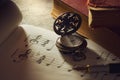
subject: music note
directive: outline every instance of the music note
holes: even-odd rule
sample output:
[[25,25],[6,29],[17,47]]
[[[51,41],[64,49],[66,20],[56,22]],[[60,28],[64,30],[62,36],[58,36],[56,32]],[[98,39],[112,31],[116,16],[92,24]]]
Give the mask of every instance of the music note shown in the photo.
[[66,71],[70,72],[74,69],[69,69]]
[[47,55],[44,55],[40,57],[36,62],[39,64],[44,60],[45,60],[46,56]]
[[116,55],[113,59],[112,57],[112,61],[116,61],[120,62],[120,57],[119,59]]
[[21,61],[22,60],[27,59],[29,54],[30,54],[32,50],[30,49],[26,50],[23,54],[19,54],[18,57]]
[[97,58],[97,59],[101,59],[101,58],[104,53],[105,52],[101,52],[101,53]]
[[41,35],[37,35],[37,37],[30,40],[30,43],[33,43],[38,44],[39,41],[38,40],[43,36]]
[[28,47],[28,43],[27,42],[28,39],[27,36],[24,40],[25,47]]
[[55,60],[55,58],[53,58],[51,62],[46,64],[46,66],[48,66],[52,64]]
[[51,40],[46,40],[42,43],[40,44],[44,47],[45,47],[47,43],[48,44],[50,41]]
[[17,62],[17,63],[25,60],[29,57],[28,56],[32,51],[33,50],[29,49],[23,51],[20,49],[16,49],[15,51],[11,56],[11,57],[13,60],[13,62]]

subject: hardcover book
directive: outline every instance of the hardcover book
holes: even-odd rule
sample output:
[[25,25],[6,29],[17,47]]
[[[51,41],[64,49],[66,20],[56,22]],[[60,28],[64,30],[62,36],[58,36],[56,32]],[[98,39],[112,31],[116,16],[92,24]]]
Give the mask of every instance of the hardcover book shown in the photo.
[[119,48],[120,43],[119,40],[120,42],[120,37],[117,33],[113,32],[116,30],[113,31],[105,27],[102,27],[94,29],[94,30],[89,27],[88,20],[88,11],[89,13],[88,4],[88,0],[74,0],[74,3],[73,0],[54,0],[53,5],[52,13],[51,13],[54,18],[56,18],[61,14],[65,12],[71,11],[76,12],[82,17],[82,23],[78,31],[77,32],[82,35],[94,41],[102,46],[111,52],[117,55],[118,56],[120,56],[119,54],[120,50],[120,46]]
[[[89,23],[90,27],[95,28],[102,27],[106,27],[110,29],[115,31],[116,30],[118,34],[118,30],[120,30],[120,21],[119,23],[120,19],[120,0],[90,0],[88,4],[89,6],[89,11],[92,17],[89,17]],[[120,35],[120,32],[119,33]]]

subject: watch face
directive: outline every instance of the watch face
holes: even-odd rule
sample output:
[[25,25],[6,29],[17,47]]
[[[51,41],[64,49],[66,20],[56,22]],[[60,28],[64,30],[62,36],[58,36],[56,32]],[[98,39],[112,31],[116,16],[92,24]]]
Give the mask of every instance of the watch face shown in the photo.
[[76,32],[80,26],[82,21],[81,16],[79,14],[71,12],[67,12],[65,13],[64,13],[57,18],[54,23],[54,26],[53,27],[55,32],[59,35],[66,35]]
[[83,40],[81,40],[81,38],[77,36],[73,35],[64,35],[66,36],[62,36],[60,40],[62,45],[66,46],[67,47],[76,47],[80,46],[83,42]]
[[80,36],[76,35],[64,35],[66,36],[59,37],[56,41],[56,46],[57,46],[59,50],[70,52],[75,52],[76,50],[81,51],[85,49],[87,45],[87,42],[82,36],[78,35]]
[[86,59],[86,55],[84,54],[84,50],[86,47],[86,41],[83,40],[77,36],[73,35],[71,37],[71,34],[68,38],[68,36],[59,37],[56,42],[56,45],[59,50],[62,54],[66,54],[67,56],[67,54],[72,57],[72,60],[77,61],[85,60]]
[[70,52],[68,53],[75,52],[78,48],[73,47],[69,47],[65,46],[62,44],[60,39],[62,38],[59,37],[56,42],[56,45],[60,51],[65,52]]

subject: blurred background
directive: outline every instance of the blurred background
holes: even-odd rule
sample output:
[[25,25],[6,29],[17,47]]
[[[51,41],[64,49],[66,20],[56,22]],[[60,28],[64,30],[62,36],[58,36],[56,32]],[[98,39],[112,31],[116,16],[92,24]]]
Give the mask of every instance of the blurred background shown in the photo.
[[23,18],[21,24],[26,24],[33,25],[38,27],[42,27],[50,30],[54,30],[52,29],[53,27],[54,19],[52,18],[51,13],[53,5],[53,0],[12,0],[18,7],[20,10],[23,16]]

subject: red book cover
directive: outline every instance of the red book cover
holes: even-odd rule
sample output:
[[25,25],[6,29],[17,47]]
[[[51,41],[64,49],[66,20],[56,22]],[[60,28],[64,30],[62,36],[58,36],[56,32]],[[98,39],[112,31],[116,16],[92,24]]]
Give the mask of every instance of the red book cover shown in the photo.
[[95,7],[110,8],[120,8],[120,0],[89,0],[89,5]]
[[119,33],[120,27],[120,21],[119,23],[120,19],[120,0],[89,0],[88,4],[89,8],[89,12],[91,13],[91,18],[89,14],[89,26],[92,28],[105,27],[111,30],[119,35],[120,35],[120,31]]
[[63,2],[67,4],[69,4],[69,6],[70,6],[79,12],[80,12],[85,15],[88,16],[88,0],[60,0]]

